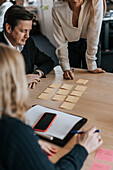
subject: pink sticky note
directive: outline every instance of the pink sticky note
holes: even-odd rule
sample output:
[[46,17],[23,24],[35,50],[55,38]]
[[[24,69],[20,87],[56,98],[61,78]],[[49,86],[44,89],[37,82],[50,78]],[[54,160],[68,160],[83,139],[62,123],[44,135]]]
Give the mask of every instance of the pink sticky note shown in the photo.
[[113,162],[113,150],[103,149],[105,148],[99,148],[96,154],[95,158],[101,160],[108,161],[109,162]]
[[104,164],[99,162],[93,162],[92,166],[91,166],[90,170],[111,170],[111,165]]

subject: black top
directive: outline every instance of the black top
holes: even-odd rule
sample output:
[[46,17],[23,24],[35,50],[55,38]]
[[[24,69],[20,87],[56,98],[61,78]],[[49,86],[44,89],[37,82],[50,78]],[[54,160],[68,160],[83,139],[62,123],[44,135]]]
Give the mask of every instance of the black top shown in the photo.
[[38,139],[39,138],[35,136],[33,131],[31,127],[18,120],[14,118],[4,116],[1,120],[0,118],[0,170],[56,170],[79,170],[82,166],[82,165],[88,154],[84,147],[77,145],[72,149],[72,151],[59,160],[56,164],[52,164],[48,159],[47,155],[43,152],[40,146],[37,141]]
[[[31,38],[32,37],[28,38],[24,47],[21,53],[23,54],[25,62],[26,74],[32,74],[34,70],[34,65],[38,66],[37,67],[37,69],[42,70],[45,75],[49,73],[54,67],[55,66],[54,62],[51,57],[50,57],[39,50],[34,43],[33,39]],[[3,32],[0,32],[0,42],[3,43],[7,44],[7,42],[3,34]]]

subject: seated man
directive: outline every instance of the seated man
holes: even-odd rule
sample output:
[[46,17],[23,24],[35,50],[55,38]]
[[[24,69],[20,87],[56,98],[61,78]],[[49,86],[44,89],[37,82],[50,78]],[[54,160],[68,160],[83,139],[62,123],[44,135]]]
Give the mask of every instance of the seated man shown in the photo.
[[[24,7],[16,5],[12,5],[6,12],[4,18],[3,30],[4,31],[0,32],[0,42],[7,44],[13,48],[15,48],[20,52],[22,53],[25,61],[25,66],[27,77],[28,87],[30,88],[34,88],[36,83],[37,84],[40,81],[41,77],[47,74],[53,69],[54,65],[54,61],[48,56],[42,52],[35,46],[34,42],[30,36],[29,38],[29,33],[32,28],[32,21],[34,17],[35,16],[24,8]],[[34,71],[34,65],[38,66],[37,67]]]

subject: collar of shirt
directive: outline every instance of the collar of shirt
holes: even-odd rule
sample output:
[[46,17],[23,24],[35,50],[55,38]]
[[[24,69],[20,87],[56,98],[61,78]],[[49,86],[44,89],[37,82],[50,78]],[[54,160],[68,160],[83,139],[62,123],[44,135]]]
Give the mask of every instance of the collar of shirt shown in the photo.
[[8,44],[11,48],[17,49],[17,51],[21,52],[23,50],[24,46],[22,45],[15,47],[13,46],[7,38],[5,34],[5,32],[3,32],[5,38]]

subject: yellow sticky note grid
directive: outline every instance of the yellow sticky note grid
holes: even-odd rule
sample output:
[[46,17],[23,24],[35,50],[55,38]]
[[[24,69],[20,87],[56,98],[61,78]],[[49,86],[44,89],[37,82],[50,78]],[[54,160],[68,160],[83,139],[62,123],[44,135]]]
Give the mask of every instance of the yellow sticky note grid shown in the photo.
[[59,107],[65,109],[72,110],[75,105],[76,104],[65,102]]
[[68,90],[60,89],[57,91],[57,94],[67,95],[69,92]]
[[65,101],[72,102],[73,103],[77,103],[77,102],[79,99],[79,97],[72,96],[68,96]]
[[56,89],[48,88],[43,92],[48,93],[52,93],[56,92]]
[[74,85],[64,84],[60,87],[63,89],[65,89],[70,90],[73,86]]
[[55,88],[59,88],[62,84],[53,83],[48,87]]
[[37,97],[40,99],[46,99],[46,100],[50,98],[51,94],[43,93],[42,92],[40,96]]
[[83,91],[85,91],[87,87],[85,86],[76,86],[74,90]]
[[80,80],[76,81],[76,83],[85,84],[89,81],[84,79],[78,79]]
[[52,100],[61,101],[65,101],[63,100],[67,97],[66,96],[62,95],[57,95],[57,94],[52,98]]
[[71,91],[73,92],[69,95],[80,96],[81,96],[83,92],[81,91]]

